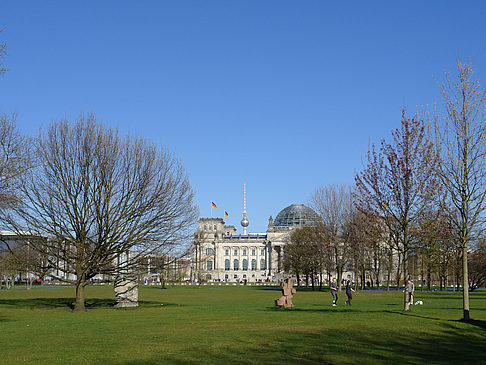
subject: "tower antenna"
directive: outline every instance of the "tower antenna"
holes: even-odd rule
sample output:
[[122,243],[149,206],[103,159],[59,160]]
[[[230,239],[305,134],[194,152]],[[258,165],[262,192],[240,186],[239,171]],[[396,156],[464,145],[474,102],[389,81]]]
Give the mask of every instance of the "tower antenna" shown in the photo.
[[249,224],[249,222],[247,218],[246,205],[246,181],[244,184],[244,204],[243,217],[241,221],[241,224],[243,228],[243,235],[247,235],[247,228]]

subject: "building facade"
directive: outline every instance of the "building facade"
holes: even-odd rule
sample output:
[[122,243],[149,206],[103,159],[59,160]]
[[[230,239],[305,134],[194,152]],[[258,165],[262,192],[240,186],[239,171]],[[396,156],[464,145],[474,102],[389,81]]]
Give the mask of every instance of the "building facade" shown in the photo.
[[294,204],[287,207],[277,214],[275,220],[270,216],[266,233],[247,233],[247,228],[249,224],[246,211],[246,196],[241,224],[243,228],[243,234],[236,234],[236,228],[225,224],[223,218],[201,218],[195,236],[192,269],[191,277],[194,281],[223,282],[262,282],[280,280],[283,274],[282,270],[283,262],[284,247],[289,240],[292,230],[305,226],[317,225],[319,221],[318,215],[310,208],[302,204]]

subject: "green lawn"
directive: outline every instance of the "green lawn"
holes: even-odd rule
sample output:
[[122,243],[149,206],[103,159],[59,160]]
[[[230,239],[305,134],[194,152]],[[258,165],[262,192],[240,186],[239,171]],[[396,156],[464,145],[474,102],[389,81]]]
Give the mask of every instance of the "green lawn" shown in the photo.
[[424,302],[424,306],[415,306],[407,313],[402,312],[402,292],[356,292],[352,307],[344,306],[345,294],[341,292],[338,307],[331,307],[331,296],[329,292],[298,291],[294,298],[295,308],[287,310],[273,308],[273,300],[280,296],[280,291],[267,287],[204,286],[199,288],[186,286],[164,289],[153,287],[140,288],[141,307],[133,309],[113,309],[113,288],[106,286],[88,287],[86,293],[88,310],[84,313],[73,313],[70,308],[73,302],[74,288],[53,286],[49,287],[20,288],[0,291],[0,363],[9,364],[228,364],[304,364],[415,363],[419,364],[486,363],[486,293],[471,293],[471,317],[475,319],[471,325],[458,321],[462,314],[462,299],[459,293],[416,293],[416,299]]

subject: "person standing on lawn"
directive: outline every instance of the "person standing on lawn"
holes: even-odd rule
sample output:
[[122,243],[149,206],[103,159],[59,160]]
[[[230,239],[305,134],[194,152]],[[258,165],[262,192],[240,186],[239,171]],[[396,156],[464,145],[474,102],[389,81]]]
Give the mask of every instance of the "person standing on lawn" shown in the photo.
[[331,283],[330,286],[331,293],[333,298],[333,304],[331,305],[336,306],[337,304],[338,297],[337,294],[337,283],[335,278],[334,278]]
[[348,299],[345,303],[348,305],[351,305],[352,296],[352,292],[354,292],[354,288],[353,290],[350,283],[350,280],[347,280],[346,285],[346,294]]
[[413,304],[414,292],[415,286],[414,288],[414,283],[409,279],[407,284],[408,288],[407,287],[409,298],[409,302],[412,306]]

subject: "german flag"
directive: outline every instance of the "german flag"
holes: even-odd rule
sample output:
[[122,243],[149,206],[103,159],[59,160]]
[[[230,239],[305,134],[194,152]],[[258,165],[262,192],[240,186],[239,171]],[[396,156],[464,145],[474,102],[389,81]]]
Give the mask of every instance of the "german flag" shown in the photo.
[[227,217],[228,219],[228,215],[229,216],[227,212],[225,211],[224,215],[226,219]]
[[384,201],[383,200],[382,205],[384,208],[388,208],[388,204]]
[[217,209],[217,207],[215,203],[213,201],[212,203],[212,209]]

